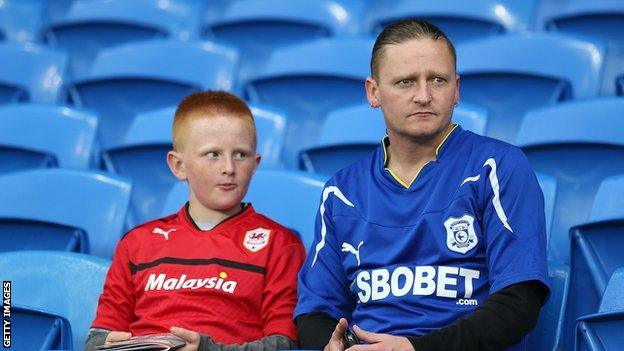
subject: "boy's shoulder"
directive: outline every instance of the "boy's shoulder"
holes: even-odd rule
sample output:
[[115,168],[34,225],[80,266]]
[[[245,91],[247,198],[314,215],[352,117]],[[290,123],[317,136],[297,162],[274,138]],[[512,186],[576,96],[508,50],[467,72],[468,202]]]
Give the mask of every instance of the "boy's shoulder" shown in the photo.
[[144,233],[153,233],[158,230],[159,227],[162,230],[163,227],[179,224],[178,213],[175,213],[170,215],[160,218],[149,221],[136,226],[128,231],[122,236],[121,240]]
[[258,212],[254,208],[254,212],[250,223],[251,227],[263,228],[272,232],[275,239],[285,246],[292,244],[298,244],[303,245],[298,235],[296,235],[293,231],[267,216],[263,214]]

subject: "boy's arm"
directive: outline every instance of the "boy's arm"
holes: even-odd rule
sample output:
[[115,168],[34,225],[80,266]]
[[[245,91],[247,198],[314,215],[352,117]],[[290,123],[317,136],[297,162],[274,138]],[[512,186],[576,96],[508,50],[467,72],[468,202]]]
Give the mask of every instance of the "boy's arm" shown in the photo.
[[289,337],[281,335],[270,335],[254,341],[244,343],[239,345],[237,344],[228,345],[216,342],[206,335],[200,335],[200,341],[198,351],[258,351],[281,350],[287,350],[298,349],[297,343]]

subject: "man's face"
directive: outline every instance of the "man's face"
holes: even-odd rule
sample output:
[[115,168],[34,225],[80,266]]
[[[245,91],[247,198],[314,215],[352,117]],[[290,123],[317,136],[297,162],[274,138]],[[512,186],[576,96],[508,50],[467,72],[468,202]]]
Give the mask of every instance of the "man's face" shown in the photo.
[[177,153],[180,162],[178,166],[179,172],[174,172],[178,178],[188,180],[191,206],[200,206],[204,210],[228,213],[238,209],[242,200],[246,193],[252,176],[261,158],[253,149],[254,131],[249,121],[239,118],[234,118],[226,116],[216,116],[208,118],[196,118],[189,121],[181,134],[183,149]]
[[455,74],[454,60],[444,40],[433,40],[428,38],[420,40],[412,40],[399,44],[388,45],[384,47],[378,69],[377,79],[367,78],[366,85],[368,99],[372,106],[382,108],[388,133],[393,138],[407,138],[416,142],[426,142],[441,137],[449,125],[455,103],[459,102],[459,76]]

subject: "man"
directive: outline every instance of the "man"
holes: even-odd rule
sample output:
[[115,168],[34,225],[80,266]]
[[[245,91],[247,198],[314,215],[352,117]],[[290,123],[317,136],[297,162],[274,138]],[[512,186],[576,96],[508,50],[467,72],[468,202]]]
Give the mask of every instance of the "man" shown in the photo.
[[525,335],[535,326],[542,303],[549,293],[546,260],[545,225],[542,194],[528,161],[518,148],[496,140],[476,135],[450,122],[454,106],[458,103],[460,78],[456,73],[455,49],[444,33],[426,21],[406,20],[388,26],[377,38],[371,60],[372,77],[366,79],[367,96],[371,107],[382,109],[388,134],[374,154],[336,173],[325,185],[316,224],[316,238],[299,277],[299,300],[294,314],[302,349],[345,350],[344,337],[350,320],[353,332],[364,344],[353,346],[349,350],[524,350],[526,342]]

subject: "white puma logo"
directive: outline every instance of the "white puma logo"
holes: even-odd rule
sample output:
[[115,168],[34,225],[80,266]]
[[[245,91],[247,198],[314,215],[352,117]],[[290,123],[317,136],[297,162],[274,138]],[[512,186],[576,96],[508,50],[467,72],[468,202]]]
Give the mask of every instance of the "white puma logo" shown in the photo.
[[167,231],[165,231],[162,229],[157,227],[153,229],[152,233],[156,234],[160,234],[164,236],[167,241],[169,237],[169,233],[176,230],[177,229],[173,228]]
[[358,245],[357,250],[350,244],[346,242],[343,242],[341,250],[343,252],[348,252],[354,254],[356,257],[358,267],[360,264],[360,255],[359,250],[363,243],[363,241],[361,241]]

